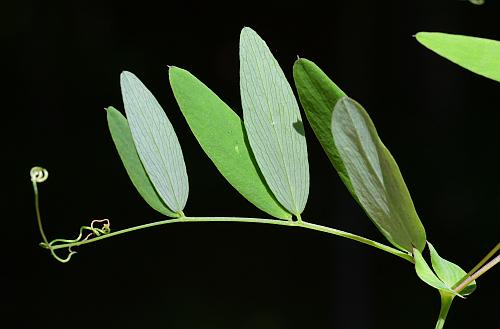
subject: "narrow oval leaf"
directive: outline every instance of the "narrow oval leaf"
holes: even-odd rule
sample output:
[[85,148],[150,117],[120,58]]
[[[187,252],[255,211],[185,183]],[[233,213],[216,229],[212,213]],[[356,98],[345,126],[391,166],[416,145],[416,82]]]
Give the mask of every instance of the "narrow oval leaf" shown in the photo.
[[424,228],[416,212],[408,190],[395,161],[390,153],[379,138],[374,125],[365,110],[357,102],[345,96],[337,102],[332,117],[332,134],[356,196],[367,214],[384,236],[395,246],[409,252],[415,247],[419,250],[423,250],[426,242],[426,236]]
[[169,67],[169,77],[171,86],[178,104],[192,131],[202,148],[228,182],[249,201],[257,207],[272,216],[283,219],[291,219],[291,214],[285,210],[274,197],[261,174],[250,148],[243,123],[237,114],[227,105],[211,90],[188,71],[175,67]]
[[165,215],[172,217],[177,217],[177,215],[169,209],[165,205],[156,191],[147,174],[137,153],[127,120],[119,111],[112,107],[107,107],[107,119],[110,132],[117,150],[126,170],[133,184],[139,193],[150,206],[157,211]]
[[355,199],[356,198],[350,181],[341,158],[335,145],[331,131],[331,125],[333,109],[338,100],[346,95],[314,62],[301,58],[294,63],[293,72],[294,79],[300,101],[305,112],[308,120],[315,134],[339,176]]
[[426,47],[449,60],[473,72],[500,82],[500,41],[469,36],[432,32],[420,32],[415,35],[417,40]]
[[[466,278],[467,273],[463,270],[457,265],[441,257],[437,252],[431,243],[428,242],[429,248],[430,250],[432,267],[439,278],[449,287],[453,288]],[[476,283],[477,282],[473,281],[465,288],[459,293],[464,296],[471,294],[476,288]]]
[[298,216],[304,209],[307,201],[309,190],[309,173],[306,142],[304,134],[303,124],[297,102],[283,72],[264,41],[251,28],[244,28],[241,33],[240,40],[240,86],[244,119],[244,123],[250,144],[260,169],[270,188],[279,202],[289,211]]
[[415,263],[415,269],[418,277],[423,281],[434,288],[444,292],[446,292],[455,296],[459,295],[438,278],[429,266],[418,249],[415,248],[413,252]]
[[157,192],[168,207],[176,213],[181,213],[186,203],[189,189],[186,169],[181,148],[174,130],[165,113],[155,98],[136,76],[129,72],[122,72],[121,77],[121,83],[122,93],[125,109],[136,148],[142,163]]

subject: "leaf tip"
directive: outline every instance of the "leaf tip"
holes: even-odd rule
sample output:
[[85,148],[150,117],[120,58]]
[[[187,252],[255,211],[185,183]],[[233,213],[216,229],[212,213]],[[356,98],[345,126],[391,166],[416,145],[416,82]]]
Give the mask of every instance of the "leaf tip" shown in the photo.
[[[339,98],[335,104],[334,109],[335,109],[333,113],[335,113],[335,110],[342,108],[346,108],[350,105],[351,105],[355,104],[354,100],[350,98],[347,96],[341,96],[343,97]],[[333,123],[333,120],[332,121]]]
[[414,36],[416,40],[422,44],[424,44],[426,37],[433,32],[417,32],[417,33],[412,36]]
[[120,78],[124,78],[126,77],[133,76],[133,73],[132,73],[128,71],[122,71],[120,75]]
[[172,65],[168,65],[168,69],[169,75],[170,75],[177,72],[184,71],[184,70],[176,66]]
[[120,75],[120,83],[123,90],[125,84],[129,84],[134,80],[139,80],[134,74],[128,71],[122,71]]
[[241,31],[240,36],[240,40],[254,36],[258,34],[251,28],[246,26],[245,26],[244,26]]

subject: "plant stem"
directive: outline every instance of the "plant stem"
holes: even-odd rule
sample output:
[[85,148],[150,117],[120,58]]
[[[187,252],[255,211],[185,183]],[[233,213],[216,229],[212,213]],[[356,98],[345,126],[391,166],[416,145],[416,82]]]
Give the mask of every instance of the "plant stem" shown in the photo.
[[[500,250],[500,243],[497,243],[497,244],[480,262],[471,270],[460,280],[451,288],[456,289],[463,284],[463,282],[469,278],[476,272],[492,257]],[[469,283],[471,282],[470,280]],[[464,288],[460,289],[461,290]]]
[[361,236],[340,230],[328,227],[307,222],[304,221],[297,226],[312,230],[319,231],[330,234],[335,235],[349,239],[371,246],[389,253],[402,258],[414,264],[414,260],[412,256],[406,253],[394,248],[378,242],[365,238]]
[[[500,248],[500,243],[499,243],[467,274],[467,276],[458,282],[460,283],[454,288],[455,293],[459,293],[471,283],[485,273],[490,269],[500,262],[500,255],[498,255],[489,262],[487,261],[496,254]],[[454,297],[452,294],[440,291],[441,299],[441,307],[439,317],[435,329],[442,329],[444,325],[447,315]]]
[[492,257],[500,250],[500,242],[496,244],[496,246],[478,263],[467,275],[467,276],[471,276],[473,274],[480,268]]
[[441,303],[439,317],[435,327],[435,329],[442,329],[444,326],[446,319],[448,313],[454,297],[455,296],[448,293],[440,291],[441,299]]
[[303,221],[288,221],[272,219],[237,217],[183,217],[164,220],[136,226],[95,237],[91,239],[70,243],[54,245],[50,248],[53,250],[78,246],[91,243],[123,234],[152,227],[177,223],[215,222],[238,222],[251,223],[268,224],[293,227],[300,227],[339,236],[366,244],[402,258],[413,263],[414,261],[412,256],[394,248],[351,233]]
[[472,275],[465,280],[458,286],[454,289],[457,293],[459,293],[473,281],[478,278],[498,263],[500,262],[500,255],[497,255],[496,257],[486,264]]

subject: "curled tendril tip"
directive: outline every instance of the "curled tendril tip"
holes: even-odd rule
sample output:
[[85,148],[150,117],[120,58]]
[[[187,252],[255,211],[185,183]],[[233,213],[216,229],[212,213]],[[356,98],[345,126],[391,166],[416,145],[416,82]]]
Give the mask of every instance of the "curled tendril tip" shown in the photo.
[[[43,241],[39,244],[42,248],[50,250],[51,255],[57,260],[63,263],[67,263],[76,252],[70,248],[76,246],[83,241],[89,240],[95,237],[108,234],[111,232],[111,225],[109,219],[93,220],[89,226],[81,226],[77,239],[55,239],[50,242],[47,239],[43,229],[39,206],[39,200],[37,184],[46,181],[48,177],[48,172],[44,167],[36,166],[30,169],[30,175],[33,187],[35,198],[35,207],[38,225]],[[68,255],[64,259],[56,254],[56,249],[63,248],[63,247],[56,248],[56,246],[65,245],[68,249]],[[102,224],[102,227],[97,227],[97,224]],[[84,237],[84,233],[85,231],[89,232]]]
[[30,171],[31,181],[37,183],[41,183],[47,180],[48,178],[48,172],[45,168],[37,166],[34,166]]

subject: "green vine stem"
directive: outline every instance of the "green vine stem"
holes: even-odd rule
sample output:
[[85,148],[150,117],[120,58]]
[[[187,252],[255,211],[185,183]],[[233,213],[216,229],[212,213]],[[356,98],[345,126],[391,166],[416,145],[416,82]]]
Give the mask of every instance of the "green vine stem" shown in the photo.
[[[478,278],[500,262],[500,255],[498,255],[490,261],[488,262],[498,251],[500,248],[500,243],[496,243],[498,244],[463,278],[454,285],[453,288],[455,292],[459,293],[470,284],[470,283]],[[455,296],[449,293],[440,290],[441,300],[441,306],[438,320],[435,329],[443,329],[446,319],[448,313],[452,302]]]
[[457,293],[459,293],[473,281],[475,280],[485,273],[493,267],[500,262],[500,255],[498,255],[493,259],[487,263],[483,266],[454,289]]
[[435,329],[442,329],[444,326],[446,319],[448,313],[452,303],[454,297],[455,296],[451,294],[446,292],[440,291],[441,301],[440,311],[438,320],[436,324]]
[[123,234],[152,227],[178,223],[222,222],[229,222],[252,223],[267,224],[294,227],[299,227],[303,228],[335,235],[360,242],[395,255],[413,263],[413,257],[399,250],[363,237],[358,235],[335,229],[303,221],[288,221],[272,219],[239,217],[186,217],[176,218],[153,222],[128,228],[92,238],[93,239],[84,240],[62,244],[52,245],[53,250],[65,248],[69,248],[91,243]]
[[[92,221],[91,226],[82,226],[77,238],[72,240],[62,239],[55,239],[49,243],[44,232],[39,207],[39,198],[37,184],[45,181],[48,176],[48,172],[44,168],[38,167],[34,167],[30,172],[35,198],[35,207],[38,225],[43,241],[40,245],[44,248],[49,249],[54,258],[63,263],[68,262],[75,253],[71,248],[113,237],[135,231],[158,226],[177,223],[221,222],[237,222],[267,224],[283,226],[299,227],[334,235],[349,239],[371,246],[397,256],[413,263],[414,261],[411,255],[394,248],[358,235],[332,228],[307,222],[303,220],[299,217],[297,221],[288,221],[273,219],[238,217],[190,217],[186,216],[182,213],[180,218],[173,218],[132,227],[112,232],[111,233],[109,220],[100,220]],[[57,255],[55,250],[68,248],[69,252],[67,258],[62,258]],[[94,223],[104,222],[103,228],[98,228],[94,227]],[[83,239],[84,231],[91,232]]]
[[492,257],[500,250],[500,242],[496,244],[496,246],[478,263],[468,274],[468,276],[470,276],[477,271]]
[[[496,245],[482,260],[471,270],[460,280],[452,287],[458,294],[464,287],[465,289],[466,285],[471,282],[475,279],[469,280],[475,273],[480,271],[484,264],[500,250],[500,243],[497,243]],[[481,275],[496,264],[498,260],[487,269],[480,274]],[[464,284],[467,279],[468,281],[464,286]]]

